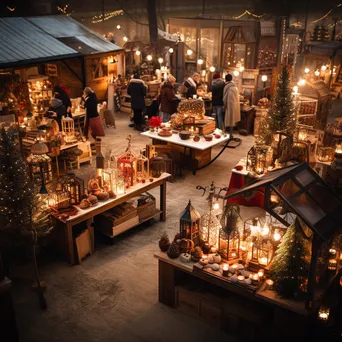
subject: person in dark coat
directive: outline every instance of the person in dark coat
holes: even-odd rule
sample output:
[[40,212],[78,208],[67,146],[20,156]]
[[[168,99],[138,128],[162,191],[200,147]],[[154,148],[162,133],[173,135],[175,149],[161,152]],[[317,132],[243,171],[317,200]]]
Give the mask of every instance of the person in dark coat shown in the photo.
[[67,111],[61,100],[56,98],[52,98],[51,103],[51,105],[45,115],[47,117],[52,118],[56,120],[59,126],[60,131],[62,131],[62,125],[61,123],[62,117],[67,115]]
[[213,76],[212,87],[212,101],[213,111],[216,115],[216,119],[217,127],[222,130],[224,127],[223,102],[223,94],[225,85],[225,81],[221,78],[219,73],[215,73]]
[[134,74],[133,80],[131,79],[127,89],[127,94],[131,96],[131,107],[133,111],[134,117],[133,115],[134,126],[136,130],[143,130],[142,125],[143,127],[143,111],[145,107],[145,100],[146,92],[147,88],[143,80],[141,80],[139,74]]
[[197,93],[197,89],[200,84],[200,74],[196,73],[195,73],[191,76],[193,77],[190,77],[183,83],[184,85],[187,89],[186,98],[192,98],[194,94],[195,96]]
[[170,116],[177,111],[178,99],[175,94],[174,89],[174,85],[176,80],[172,75],[168,75],[167,81],[162,85],[160,93],[160,107],[162,120],[164,123],[169,121],[170,120]]
[[63,85],[56,85],[54,88],[54,97],[62,101],[63,104],[67,111],[67,112],[71,117],[71,108],[72,106],[70,98],[70,94],[66,87]]
[[94,139],[98,136],[103,136],[105,135],[102,124],[101,119],[98,113],[97,107],[98,101],[97,97],[93,90],[89,86],[84,89],[83,95],[84,107],[86,110],[86,119],[84,131],[84,136],[88,137],[89,126],[91,130],[91,134]]

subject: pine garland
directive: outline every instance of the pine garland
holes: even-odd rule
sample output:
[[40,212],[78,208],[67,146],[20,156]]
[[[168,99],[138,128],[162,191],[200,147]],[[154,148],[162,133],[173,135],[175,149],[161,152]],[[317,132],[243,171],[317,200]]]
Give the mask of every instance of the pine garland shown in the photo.
[[307,242],[300,225],[300,222],[297,217],[295,221],[287,230],[275,254],[271,267],[272,277],[275,283],[275,288],[279,295],[285,298],[291,298],[296,297],[303,292],[303,285],[308,276],[309,263],[307,259],[310,254],[307,246]]
[[266,117],[260,122],[260,131],[258,139],[259,143],[270,145],[272,138],[272,133],[279,131],[293,135],[294,135],[296,127],[296,115],[294,103],[292,97],[292,90],[289,71],[287,67],[283,66],[278,76],[276,88],[276,95],[272,102],[272,106],[268,112]]

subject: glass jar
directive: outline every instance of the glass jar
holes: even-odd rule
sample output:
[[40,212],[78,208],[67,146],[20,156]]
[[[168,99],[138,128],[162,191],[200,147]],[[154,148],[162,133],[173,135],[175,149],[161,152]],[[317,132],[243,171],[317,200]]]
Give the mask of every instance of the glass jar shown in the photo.
[[150,176],[154,178],[158,178],[162,175],[161,174],[165,172],[165,162],[163,158],[157,156],[150,159]]

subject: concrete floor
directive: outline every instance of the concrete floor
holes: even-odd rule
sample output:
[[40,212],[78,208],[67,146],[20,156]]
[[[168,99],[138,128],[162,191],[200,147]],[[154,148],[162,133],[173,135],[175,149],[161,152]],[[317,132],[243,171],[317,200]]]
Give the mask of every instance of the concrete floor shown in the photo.
[[[30,264],[15,270],[12,277],[14,281],[13,294],[18,325],[21,341],[40,342],[93,342],[97,341],[106,342],[137,342],[143,341],[150,342],[235,341],[237,340],[203,322],[158,303],[158,281],[157,260],[152,256],[158,249],[158,240],[165,230],[171,239],[179,229],[179,215],[191,197],[195,207],[203,214],[208,210],[206,200],[196,188],[197,185],[208,186],[213,179],[217,186],[228,186],[232,167],[247,153],[255,138],[242,136],[243,144],[238,149],[227,149],[220,158],[207,168],[198,172],[195,177],[188,171],[174,182],[167,185],[167,222],[156,221],[151,225],[142,225],[118,237],[112,246],[103,238],[97,236],[95,254],[85,259],[82,264],[72,267],[58,257],[44,251],[40,258],[40,267],[41,279],[47,283],[46,296],[48,307],[47,311],[40,311],[37,297],[31,288],[33,273]],[[151,141],[147,138],[143,137],[137,132],[128,127],[129,120],[127,114],[117,114],[117,129],[110,128],[105,131],[107,135],[103,140],[105,150],[113,149],[117,155],[124,151],[127,143],[126,137],[129,132],[133,134],[133,149],[138,151]],[[86,180],[93,171],[94,167],[83,165],[79,173]],[[221,149],[219,147],[212,151],[214,156]]]

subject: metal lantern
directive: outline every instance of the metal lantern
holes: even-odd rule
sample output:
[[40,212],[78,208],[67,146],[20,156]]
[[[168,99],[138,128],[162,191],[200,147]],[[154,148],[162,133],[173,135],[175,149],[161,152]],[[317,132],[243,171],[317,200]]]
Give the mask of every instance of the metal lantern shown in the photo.
[[208,242],[211,247],[216,247],[217,249],[219,235],[219,231],[221,227],[221,225],[212,208],[210,211],[201,218],[200,233],[201,240]]
[[59,182],[69,194],[70,204],[75,205],[80,203],[82,199],[82,197],[84,190],[84,181],[80,178],[76,176],[73,172],[69,172],[68,174],[60,178]]
[[150,159],[150,176],[154,178],[159,178],[165,171],[165,162],[163,158],[164,157],[162,157],[157,156]]
[[116,170],[115,181],[115,190],[112,191],[114,191],[116,195],[120,195],[125,194],[126,189],[125,184],[125,179],[123,175],[120,170]]
[[224,259],[228,260],[235,259],[239,257],[240,241],[240,237],[239,233],[237,229],[235,229],[229,232],[228,233],[226,229],[222,228],[220,230],[219,239],[219,243],[218,252]]
[[248,152],[247,155],[247,160],[246,167],[247,171],[254,171],[256,166],[256,150],[254,146],[252,146]]
[[200,241],[199,235],[200,219],[201,217],[199,213],[192,205],[190,199],[189,202],[187,206],[183,212],[181,213],[180,222],[180,234],[181,238],[184,238],[189,239],[193,241],[195,245],[198,245]]
[[116,171],[115,169],[107,168],[102,171],[102,184],[105,191],[107,191],[111,190],[115,192],[116,173]]
[[266,170],[267,172],[267,157],[268,147],[262,146],[264,147],[258,146],[260,147],[256,147],[256,162],[255,169],[254,171],[258,174],[263,174]]
[[66,117],[67,118],[63,118],[61,122],[62,122],[62,132],[64,133],[65,137],[64,139],[66,144],[75,142],[76,140],[75,136],[74,121],[72,118]]
[[55,196],[55,204],[56,208],[61,209],[70,207],[70,195],[65,186],[60,182],[58,182],[55,188],[55,192],[54,190]]
[[318,147],[318,155],[317,157],[319,161],[324,162],[331,162],[334,160],[334,156],[335,150],[333,147]]
[[124,154],[121,155],[118,159],[118,166],[122,173],[126,184],[132,186],[136,183],[137,158],[136,154],[135,153],[131,148],[131,137],[130,133],[127,139],[129,142],[128,141],[128,146]]
[[143,181],[149,176],[149,159],[140,153],[138,157],[137,158],[137,173],[136,171],[137,180],[138,182]]
[[274,247],[270,239],[260,239],[253,245],[252,250],[252,261],[258,263],[260,266],[267,267],[270,263],[273,257],[274,251]]

